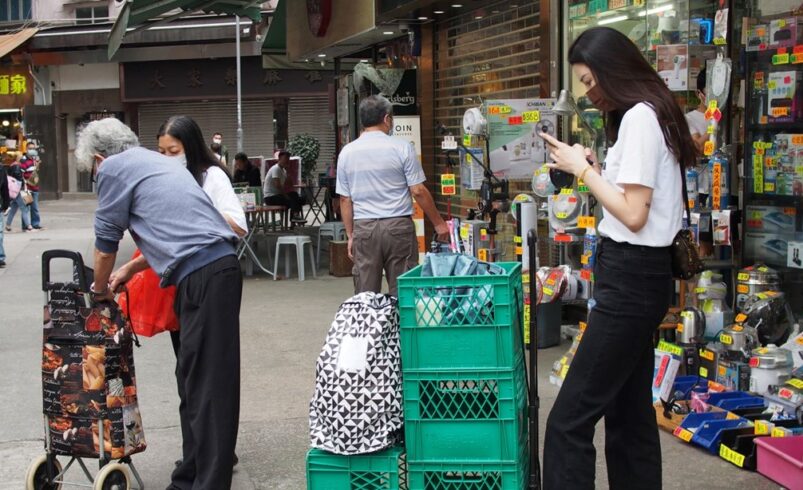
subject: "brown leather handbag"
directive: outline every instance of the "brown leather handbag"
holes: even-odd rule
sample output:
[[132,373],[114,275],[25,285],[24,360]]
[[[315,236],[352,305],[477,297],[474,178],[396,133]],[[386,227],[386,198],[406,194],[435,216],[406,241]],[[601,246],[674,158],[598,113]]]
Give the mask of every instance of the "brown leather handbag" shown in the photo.
[[[688,280],[704,270],[704,266],[699,253],[699,249],[689,228],[681,228],[674,238],[671,246],[672,262],[672,273],[674,278],[680,280]],[[685,207],[687,226],[691,224],[686,181],[683,166],[679,164],[682,186],[682,197]]]

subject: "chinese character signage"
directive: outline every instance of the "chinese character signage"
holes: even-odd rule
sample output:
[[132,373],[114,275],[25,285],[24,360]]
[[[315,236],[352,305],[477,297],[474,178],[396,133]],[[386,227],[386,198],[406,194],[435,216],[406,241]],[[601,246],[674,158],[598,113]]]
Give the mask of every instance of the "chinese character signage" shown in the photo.
[[32,103],[34,92],[33,82],[25,66],[8,67],[0,68],[0,108],[6,109],[19,108]]

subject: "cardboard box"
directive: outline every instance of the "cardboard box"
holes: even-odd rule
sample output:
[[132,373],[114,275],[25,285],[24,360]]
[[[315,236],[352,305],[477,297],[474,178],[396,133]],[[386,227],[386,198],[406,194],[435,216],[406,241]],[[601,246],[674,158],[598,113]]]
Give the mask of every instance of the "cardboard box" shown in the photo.
[[745,224],[747,233],[762,233],[791,234],[795,232],[796,211],[794,207],[771,206],[748,205],[745,210],[746,218]]
[[745,238],[744,256],[747,260],[752,261],[763,262],[769,265],[782,266],[786,266],[787,262],[788,242],[794,240],[794,234],[746,233]]

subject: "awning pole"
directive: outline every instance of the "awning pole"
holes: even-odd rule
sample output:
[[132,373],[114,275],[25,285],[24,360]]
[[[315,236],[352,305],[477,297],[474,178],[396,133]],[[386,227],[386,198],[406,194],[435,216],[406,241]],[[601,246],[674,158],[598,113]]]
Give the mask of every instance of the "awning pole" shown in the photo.
[[241,80],[241,60],[240,37],[240,16],[236,14],[236,59],[237,83],[237,152],[239,153],[243,152],[243,140],[242,117],[242,103]]

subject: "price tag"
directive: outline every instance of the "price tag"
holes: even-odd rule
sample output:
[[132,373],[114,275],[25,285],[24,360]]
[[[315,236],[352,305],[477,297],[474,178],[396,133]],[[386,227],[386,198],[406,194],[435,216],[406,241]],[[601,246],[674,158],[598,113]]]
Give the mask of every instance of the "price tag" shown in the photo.
[[727,345],[731,345],[733,344],[733,340],[731,336],[724,333],[720,335],[720,339],[719,339],[721,343]]
[[673,436],[674,435],[685,442],[690,442],[694,434],[688,430],[681,427],[677,427],[673,432]]
[[[471,135],[468,135],[468,134],[463,136],[463,145],[466,146],[471,146]],[[468,153],[466,154],[467,158],[467,162],[470,163],[472,162],[471,156]]]
[[775,80],[771,80],[766,84],[768,85],[768,89],[772,90],[776,88],[777,86],[777,81]]
[[594,279],[592,271],[587,269],[583,269],[580,274],[582,279],[589,281],[593,281]]
[[553,277],[549,277],[548,279],[547,277],[546,283],[547,285],[552,286],[555,284],[555,280]]
[[799,389],[803,389],[803,380],[797,379],[798,378],[793,378],[789,380],[785,383]]
[[563,365],[560,372],[560,377],[563,379],[565,379],[569,369],[569,365]]
[[[728,412],[726,416],[726,420],[739,420],[741,417],[732,412]],[[724,366],[722,369],[723,373],[725,371]]]
[[793,53],[790,58],[790,63],[795,64],[803,63],[803,54],[799,53]]
[[682,356],[683,350],[680,346],[661,340],[657,346],[657,350],[679,356]]
[[488,261],[489,252],[488,249],[483,248],[478,250],[478,259],[481,261]]
[[792,143],[797,146],[799,145],[803,145],[803,134],[799,134],[797,135],[793,135],[792,138]]
[[536,123],[540,121],[540,111],[527,111],[522,113],[522,118],[524,123]]
[[441,194],[449,196],[456,194],[456,185],[455,174],[441,174]]
[[461,226],[459,234],[461,239],[466,240],[468,240],[469,236],[469,230],[470,228],[465,226]]
[[707,378],[708,376],[708,371],[706,367],[700,367],[699,371],[699,375],[702,377]]
[[556,212],[555,215],[558,219],[563,219],[567,218],[568,214],[569,213],[563,212]]
[[560,192],[560,194],[565,195],[572,195],[573,193],[573,189],[569,188],[562,188]]
[[784,429],[779,427],[774,427],[771,432],[771,437],[786,437],[786,431],[782,430]]
[[483,228],[481,228],[480,231],[480,240],[483,241],[488,241],[488,236],[487,229]]
[[700,357],[701,357],[710,361],[714,361],[714,354],[713,352],[706,349],[700,349],[699,351]]
[[581,265],[588,265],[589,259],[589,255],[587,254],[583,254],[580,258]]
[[522,244],[523,242],[523,241],[522,237],[518,236],[514,236],[513,238],[513,242],[518,244]]
[[729,448],[723,444],[721,444],[719,454],[721,458],[725,460],[734,464],[739,467],[743,467],[745,458],[745,456]]
[[789,64],[790,60],[790,56],[787,52],[783,54],[779,54],[773,55],[772,60],[772,64],[774,65],[778,65]]
[[802,336],[798,338],[797,337],[796,343],[797,343],[801,345],[803,345],[803,336]]
[[683,333],[684,331],[684,327],[683,323],[678,323],[676,327],[677,334],[678,333]]
[[587,229],[591,228],[595,228],[595,217],[593,216],[580,216],[578,219],[578,226],[581,228],[585,228]]
[[704,154],[705,156],[709,156],[713,155],[715,147],[715,146],[714,142],[710,141],[706,141],[704,145]]
[[529,284],[530,282],[530,276],[529,274],[526,274],[522,275],[522,280],[523,284]]
[[773,108],[771,113],[773,117],[783,117],[788,115],[789,113],[789,108],[787,107],[776,107],[774,108]]
[[769,423],[763,420],[756,420],[754,423],[754,434],[759,435],[770,435],[771,427]]
[[738,313],[740,314],[736,315],[735,320],[738,323],[744,322],[747,318],[746,314],[742,313]]
[[499,106],[499,113],[502,114],[509,114],[512,112],[512,108],[510,106],[504,105],[503,106]]
[[743,331],[744,327],[741,325],[734,325],[730,328],[734,331],[739,332]]
[[546,287],[544,287],[543,290],[544,295],[551,296],[552,296],[554,292],[553,289]]
[[737,280],[740,281],[745,281],[749,280],[749,274],[747,273],[739,273],[737,276]]
[[522,116],[512,116],[508,117],[508,125],[520,125],[524,123]]
[[588,187],[580,182],[578,182],[578,192],[582,193],[586,193],[590,191],[589,190]]
[[782,398],[788,399],[792,399],[793,393],[790,389],[784,388],[783,388],[778,391],[778,396]]
[[522,255],[523,253],[523,247],[519,246],[516,246],[515,249],[515,254],[518,255]]

